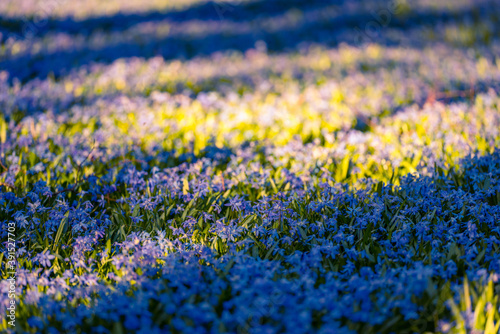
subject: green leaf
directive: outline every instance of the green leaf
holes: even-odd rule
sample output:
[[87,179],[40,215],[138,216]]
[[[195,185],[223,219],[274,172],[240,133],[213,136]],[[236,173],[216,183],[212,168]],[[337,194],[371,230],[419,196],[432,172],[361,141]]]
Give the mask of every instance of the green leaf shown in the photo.
[[107,254],[110,254],[111,248],[111,239],[108,239],[106,243],[106,247],[105,250]]
[[190,211],[191,206],[193,205],[197,198],[196,197],[194,198],[189,202],[184,211],[181,217],[181,220],[184,221],[187,216]]
[[269,250],[266,255],[265,254],[264,260],[267,260],[270,256],[274,250],[276,246],[277,246],[279,241],[276,241],[273,245]]
[[184,178],[183,181],[183,186],[182,190],[184,195],[188,194],[189,192],[189,182],[187,178]]
[[132,213],[132,217],[137,217],[139,215],[140,209],[140,205],[138,204],[136,204],[134,208]]
[[276,194],[278,192],[278,188],[277,188],[275,183],[272,177],[269,177],[270,182],[273,189]]
[[64,215],[66,216],[62,219],[57,231],[56,235],[52,249],[55,250],[58,244],[64,229],[66,222],[68,219],[69,211]]

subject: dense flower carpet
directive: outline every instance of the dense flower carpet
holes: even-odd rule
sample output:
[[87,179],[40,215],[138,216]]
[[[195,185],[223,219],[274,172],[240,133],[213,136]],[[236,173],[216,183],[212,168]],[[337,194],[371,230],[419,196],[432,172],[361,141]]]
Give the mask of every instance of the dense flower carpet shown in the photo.
[[0,333],[500,333],[500,7],[496,1],[402,1],[284,1],[198,1],[1,0],[0,7],[0,216],[1,254]]

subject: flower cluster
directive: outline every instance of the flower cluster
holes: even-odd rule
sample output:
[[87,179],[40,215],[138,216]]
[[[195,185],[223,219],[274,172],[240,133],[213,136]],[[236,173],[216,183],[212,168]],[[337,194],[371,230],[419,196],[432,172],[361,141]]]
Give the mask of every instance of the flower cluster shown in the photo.
[[[6,241],[13,222],[16,227],[17,332],[36,333],[398,333],[499,331],[500,223],[500,11],[490,1],[397,1],[397,12],[388,18],[382,2],[276,1],[149,1],[88,1],[81,5],[58,2],[59,7],[38,11],[36,0],[2,1],[0,8],[0,272],[6,278]],[[371,43],[357,44],[352,41],[374,16],[391,21],[378,36],[367,36]],[[11,299],[1,294],[0,309],[3,315]],[[0,331],[15,332],[4,322],[0,322]],[[10,283],[3,279],[0,288],[6,291]]]

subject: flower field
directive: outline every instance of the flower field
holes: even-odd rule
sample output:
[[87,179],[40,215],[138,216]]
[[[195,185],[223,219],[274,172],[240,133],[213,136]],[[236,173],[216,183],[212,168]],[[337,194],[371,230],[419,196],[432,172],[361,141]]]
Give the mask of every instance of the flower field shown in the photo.
[[340,1],[176,0],[166,1],[2,0],[0,7],[0,289],[0,333],[352,333],[500,333],[500,7],[496,0],[400,0]]

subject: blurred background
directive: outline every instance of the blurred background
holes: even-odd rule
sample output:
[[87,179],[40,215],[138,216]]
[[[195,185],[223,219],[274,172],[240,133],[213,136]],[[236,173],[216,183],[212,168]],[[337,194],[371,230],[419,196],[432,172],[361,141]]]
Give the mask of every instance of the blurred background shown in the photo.
[[138,123],[138,136],[150,131],[159,104],[170,103],[175,110],[163,117],[177,117],[169,129],[176,131],[198,117],[213,116],[205,119],[204,125],[184,133],[186,140],[191,141],[195,133],[203,137],[194,147],[201,148],[216,135],[219,145],[234,144],[246,140],[271,138],[280,144],[299,134],[305,141],[324,136],[319,130],[328,132],[352,128],[363,132],[383,119],[413,105],[420,107],[433,102],[471,101],[478,92],[498,91],[500,79],[500,6],[494,0],[369,0],[365,1],[231,0],[209,1],[191,0],[149,1],[47,0],[3,0],[0,5],[0,107],[7,119],[18,120],[38,113],[76,115],[79,121],[114,114],[121,122]]
[[42,79],[51,74],[57,77],[90,63],[109,64],[120,59],[160,57],[167,60],[177,59],[186,61],[198,57],[252,50],[265,51],[273,53],[302,51],[311,47],[336,48],[343,44],[357,46],[367,43],[374,43],[384,47],[429,48],[440,42],[458,47],[469,48],[485,45],[498,52],[499,19],[499,2],[491,0],[447,0],[443,1],[417,0],[383,0],[347,1],[313,0],[309,1],[287,0],[225,0],[211,1],[191,0],[147,1],[47,0],[4,0],[0,5],[0,39],[2,46],[0,53],[0,66],[10,77],[24,81],[37,77]]

